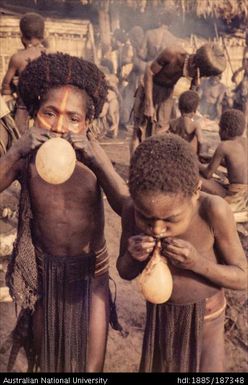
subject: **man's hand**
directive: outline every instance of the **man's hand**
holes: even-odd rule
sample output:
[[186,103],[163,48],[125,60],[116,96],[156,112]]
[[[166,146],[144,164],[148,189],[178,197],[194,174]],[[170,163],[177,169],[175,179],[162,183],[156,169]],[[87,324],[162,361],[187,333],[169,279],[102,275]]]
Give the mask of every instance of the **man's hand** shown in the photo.
[[180,239],[165,238],[162,242],[162,255],[168,258],[169,261],[174,265],[179,268],[195,271],[195,273],[197,269],[197,265],[201,262],[201,258],[197,251],[192,244],[184,240]]
[[20,153],[22,157],[27,155],[30,151],[37,149],[38,147],[49,139],[55,137],[56,137],[56,135],[48,130],[35,127],[33,127],[24,134],[16,143],[16,147]]
[[155,239],[149,236],[143,235],[135,235],[137,236],[133,236],[128,239],[128,250],[132,257],[136,260],[141,262],[146,260],[150,255],[154,248],[156,243]]
[[154,116],[155,111],[154,107],[152,103],[147,103],[146,101],[145,105],[144,114],[146,117],[153,118]]
[[92,138],[92,134],[90,134],[90,133],[86,135],[86,133],[77,134],[72,132],[68,132],[62,136],[65,139],[72,145],[74,149],[80,151],[83,157],[83,162],[87,165],[91,163],[95,158],[94,154],[94,150],[91,143],[90,139]]

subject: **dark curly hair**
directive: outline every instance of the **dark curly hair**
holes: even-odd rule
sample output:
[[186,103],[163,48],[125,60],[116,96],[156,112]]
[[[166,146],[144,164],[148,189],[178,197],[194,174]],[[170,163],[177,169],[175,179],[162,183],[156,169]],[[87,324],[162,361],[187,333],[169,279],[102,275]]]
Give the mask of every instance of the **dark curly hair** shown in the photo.
[[192,151],[190,144],[178,136],[173,134],[165,134],[151,137],[147,139],[138,146],[131,160],[129,178],[129,188],[131,196],[135,199],[136,194],[142,191],[147,191],[171,193],[175,194],[179,193],[185,196],[191,196],[195,191],[199,181],[199,171],[197,157]]
[[246,124],[245,120],[245,116],[243,112],[237,109],[227,109],[229,110],[225,110],[221,116],[220,120],[219,125],[221,129],[226,135],[229,138],[242,135],[245,129]]
[[20,25],[20,30],[24,38],[31,40],[32,38],[43,39],[44,33],[45,24],[44,20],[42,16],[36,13],[33,13],[29,12],[31,13],[26,13],[20,20],[19,27]]
[[42,53],[39,58],[29,63],[21,75],[18,86],[20,95],[32,118],[39,109],[42,100],[48,91],[52,88],[57,88],[62,86],[69,85],[76,87],[81,90],[85,90],[88,96],[88,102],[86,118],[91,120],[99,116],[107,96],[107,85],[104,74],[98,69],[96,65],[80,58],[61,53],[51,54]]
[[196,52],[194,56],[194,63],[200,70],[200,76],[216,76],[220,74],[225,70],[226,66],[226,59],[223,51],[217,44],[213,43],[207,43],[200,47]]
[[197,109],[199,102],[199,96],[197,92],[190,90],[187,91],[182,93],[179,98],[179,110],[182,112],[186,113],[195,112]]

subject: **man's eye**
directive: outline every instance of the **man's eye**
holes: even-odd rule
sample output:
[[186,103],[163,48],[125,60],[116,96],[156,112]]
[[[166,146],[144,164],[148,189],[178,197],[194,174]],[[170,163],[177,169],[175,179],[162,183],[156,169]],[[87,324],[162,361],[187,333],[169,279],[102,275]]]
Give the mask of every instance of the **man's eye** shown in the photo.
[[56,115],[54,113],[50,111],[46,111],[45,113],[44,111],[44,115],[49,116],[47,117],[52,117]]
[[73,122],[79,123],[80,119],[78,117],[74,116],[72,116],[71,119],[72,123]]

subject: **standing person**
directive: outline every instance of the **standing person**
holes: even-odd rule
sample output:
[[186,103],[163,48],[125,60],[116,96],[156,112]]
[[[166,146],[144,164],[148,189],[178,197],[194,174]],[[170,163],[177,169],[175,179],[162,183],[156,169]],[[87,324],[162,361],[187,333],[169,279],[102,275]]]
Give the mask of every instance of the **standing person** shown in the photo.
[[46,51],[44,44],[44,31],[45,25],[43,17],[41,15],[34,13],[26,13],[20,20],[20,25],[21,39],[24,49],[18,50],[10,59],[7,71],[2,82],[2,96],[3,94],[7,100],[16,90],[17,96],[15,119],[16,124],[21,133],[24,133],[28,126],[29,118],[27,110],[18,93],[18,81],[16,82],[16,76],[18,78],[29,62],[39,57],[41,53]]
[[169,131],[180,136],[191,144],[193,149],[195,153],[200,154],[203,150],[203,146],[202,125],[199,119],[196,119],[196,114],[197,108],[199,104],[199,96],[197,92],[189,90],[181,94],[179,98],[179,102],[178,106],[181,114],[181,117],[174,119],[170,121],[170,126]]
[[[110,183],[101,183],[113,209],[120,214],[122,207],[122,197],[127,195],[126,185],[114,170],[111,163],[97,142],[87,139],[87,132],[90,121],[99,116],[107,94],[107,86],[102,72],[92,63],[61,53],[44,55],[30,63],[22,73],[19,82],[20,95],[35,123],[35,127],[23,135],[0,160],[0,192],[17,178],[21,183],[20,213],[17,239],[8,269],[7,280],[12,297],[22,308],[13,334],[14,344],[22,342],[28,355],[29,372],[36,366],[43,372],[99,372],[103,370],[109,319],[109,277],[108,273],[109,259],[104,236],[104,224],[103,201],[98,177],[104,177],[104,173],[101,169],[102,165],[106,165]],[[41,144],[53,137],[62,137],[68,140],[76,150],[77,158],[75,169],[70,179],[61,184],[53,185],[46,182],[38,175],[35,163],[36,151]],[[9,371],[13,365],[14,356],[10,356]]]
[[133,109],[134,111],[134,127],[133,136],[130,147],[131,155],[139,143],[149,136],[167,131],[169,127],[169,122],[173,105],[173,98],[172,98],[174,87],[179,79],[184,76],[192,79],[191,84],[191,90],[199,85],[199,76],[205,76],[218,75],[224,71],[226,64],[225,56],[221,49],[215,44],[205,44],[197,50],[195,54],[190,55],[180,46],[167,47],[161,53],[152,63],[147,65],[144,77],[144,85],[140,85],[136,91],[136,95]]
[[147,311],[140,370],[142,372],[216,372],[224,370],[224,319],[226,302],[223,288],[242,290],[246,288],[246,259],[236,229],[232,213],[228,205],[222,198],[201,192],[197,157],[192,151],[191,146],[181,138],[172,134],[149,137],[137,148],[131,160],[129,180],[131,200],[125,204],[122,217],[122,235],[117,268],[122,279],[132,280],[143,271],[151,257],[155,247],[160,249],[161,256],[165,258],[172,275],[173,283],[172,293],[168,302],[157,304],[147,302]]

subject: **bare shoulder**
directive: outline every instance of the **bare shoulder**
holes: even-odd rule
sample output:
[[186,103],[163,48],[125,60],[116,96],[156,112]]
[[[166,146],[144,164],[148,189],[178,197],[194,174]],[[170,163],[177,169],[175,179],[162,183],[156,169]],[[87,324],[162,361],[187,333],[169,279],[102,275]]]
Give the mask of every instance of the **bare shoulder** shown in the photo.
[[165,61],[166,62],[175,60],[176,61],[181,55],[185,55],[186,53],[186,52],[183,47],[179,46],[181,45],[177,45],[175,46],[169,46],[164,49],[160,54],[156,60],[159,62]]
[[229,205],[222,197],[215,195],[209,194],[202,192],[200,200],[200,211],[210,226],[214,230],[220,226],[224,228],[228,226],[229,220],[233,218],[233,215]]

